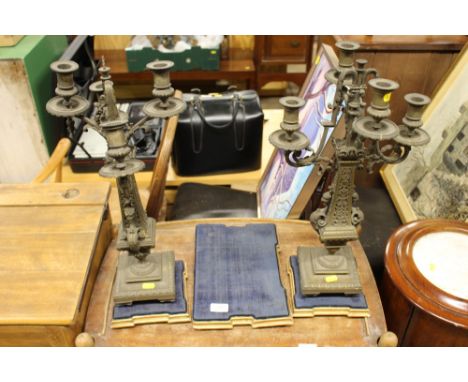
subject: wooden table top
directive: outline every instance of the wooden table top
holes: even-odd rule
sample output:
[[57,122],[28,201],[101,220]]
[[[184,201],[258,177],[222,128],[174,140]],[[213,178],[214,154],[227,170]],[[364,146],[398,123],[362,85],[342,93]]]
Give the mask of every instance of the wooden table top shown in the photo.
[[0,325],[68,325],[73,323],[80,306],[91,263],[110,189],[109,183],[68,184],[64,183],[44,184],[0,185]]
[[[327,317],[295,318],[293,326],[285,327],[254,329],[250,327],[235,327],[231,330],[194,330],[191,323],[142,325],[124,329],[111,329],[112,310],[111,295],[113,281],[116,269],[118,252],[114,241],[109,248],[99,272],[91,298],[84,330],[94,336],[97,346],[258,346],[296,346],[300,344],[315,344],[323,346],[375,346],[378,338],[386,331],[385,320],[377,288],[366,256],[359,242],[350,243],[356,258],[362,285],[369,306],[370,318]],[[254,223],[276,223],[280,251],[279,255],[281,279],[290,300],[291,294],[287,272],[287,263],[291,255],[295,255],[297,246],[304,245],[319,246],[320,242],[309,222],[293,220],[243,219],[208,219],[204,220],[179,221],[158,223],[156,233],[156,250],[173,250],[177,260],[184,260],[187,266],[188,279],[187,286],[189,312],[192,312],[194,272],[194,250],[195,228],[197,224],[220,223],[230,225],[242,225]]]

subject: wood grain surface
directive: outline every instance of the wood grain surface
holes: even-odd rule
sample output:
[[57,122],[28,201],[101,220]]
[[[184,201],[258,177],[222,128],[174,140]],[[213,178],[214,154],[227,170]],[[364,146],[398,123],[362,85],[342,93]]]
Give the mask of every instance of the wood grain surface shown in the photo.
[[107,209],[107,202],[110,186],[105,183],[74,184],[55,183],[51,184],[0,185],[0,345],[71,345],[82,328],[92,287],[100,262],[111,239],[112,225]]
[[[359,242],[352,242],[351,246],[356,257],[361,281],[369,306],[370,318],[330,317],[296,318],[292,326],[286,327],[254,329],[250,327],[236,327],[231,330],[195,330],[191,323],[142,325],[127,329],[111,329],[112,310],[111,295],[113,281],[116,269],[118,253],[113,242],[108,250],[97,278],[87,316],[85,330],[94,337],[97,346],[296,346],[300,344],[309,344],[345,346],[376,346],[378,338],[387,330],[379,295],[368,261]],[[277,227],[281,280],[287,291],[288,299],[292,298],[287,275],[287,263],[291,255],[295,255],[297,245],[320,245],[319,239],[308,222],[292,220],[242,219],[209,219],[158,223],[156,233],[156,250],[175,250],[176,260],[184,260],[187,266],[188,280],[188,295],[189,311],[192,312],[194,273],[195,226],[201,223],[220,223],[230,225],[242,225],[254,223],[275,223]]]

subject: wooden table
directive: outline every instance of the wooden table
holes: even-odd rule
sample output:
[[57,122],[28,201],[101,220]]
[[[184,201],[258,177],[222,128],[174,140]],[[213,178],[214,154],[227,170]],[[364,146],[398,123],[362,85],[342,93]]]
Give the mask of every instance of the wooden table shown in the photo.
[[[98,275],[91,299],[87,316],[85,330],[94,337],[97,346],[294,346],[301,344],[317,344],[323,346],[363,346],[376,345],[378,339],[386,330],[384,315],[376,285],[366,257],[359,242],[351,243],[357,261],[360,277],[370,310],[370,318],[320,317],[294,319],[293,326],[286,327],[253,329],[249,327],[236,327],[231,330],[194,330],[191,323],[171,324],[156,324],[142,325],[126,329],[110,329],[112,310],[111,291],[116,268],[118,253],[113,242],[108,250]],[[253,223],[276,223],[280,249],[280,270],[282,282],[287,291],[288,299],[292,299],[286,270],[287,262],[290,256],[296,254],[297,245],[320,245],[318,238],[308,222],[295,220],[241,219],[211,219],[157,223],[156,244],[158,250],[175,250],[176,259],[186,261],[188,276],[188,296],[189,311],[192,311],[194,273],[194,248],[195,228],[198,223],[219,223],[231,225],[243,225]]]
[[[216,80],[247,81],[247,89],[255,89],[256,72],[253,60],[246,60],[221,60],[219,70],[207,70],[177,71],[171,72],[171,80],[175,82],[178,81],[203,81]],[[125,50],[121,49],[114,50],[97,50],[94,57],[99,57],[104,56],[107,65],[111,68],[112,80],[118,84],[128,82],[133,84],[137,82],[142,83],[152,83],[152,75],[150,71],[136,72],[129,72],[128,69]]]
[[102,258],[112,238],[112,224],[107,209],[107,200],[109,193],[109,184],[102,183],[76,184],[56,183],[48,184],[0,185],[0,346],[56,346],[73,345],[75,336],[82,331],[93,284]]

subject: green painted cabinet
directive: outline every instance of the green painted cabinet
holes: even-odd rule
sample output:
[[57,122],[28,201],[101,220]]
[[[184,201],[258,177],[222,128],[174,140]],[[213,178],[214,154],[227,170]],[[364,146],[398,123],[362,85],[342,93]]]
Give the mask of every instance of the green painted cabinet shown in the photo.
[[22,183],[31,181],[35,175],[45,164],[54,148],[60,133],[56,120],[45,111],[45,104],[53,94],[53,77],[48,65],[61,56],[68,44],[65,36],[25,36],[13,47],[0,47],[0,178],[0,183]]

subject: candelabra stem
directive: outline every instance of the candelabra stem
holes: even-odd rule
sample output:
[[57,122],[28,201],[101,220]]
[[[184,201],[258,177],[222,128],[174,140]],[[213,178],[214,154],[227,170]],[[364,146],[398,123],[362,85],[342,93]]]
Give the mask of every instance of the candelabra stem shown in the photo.
[[325,248],[315,247],[299,247],[298,254],[301,293],[305,295],[316,295],[322,293],[337,293],[352,294],[359,293],[362,289],[357,270],[356,262],[351,249],[345,242],[359,238],[355,227],[363,219],[363,214],[354,204],[358,198],[357,194],[354,190],[354,175],[359,162],[358,160],[337,159],[337,170],[332,184],[329,190],[321,200],[326,204],[323,208],[316,210],[311,216],[311,222],[319,233],[321,241],[325,244]]
[[[142,260],[148,252],[144,249],[154,247],[155,235],[154,224],[148,223],[149,220],[143,208],[141,200],[138,191],[134,174],[116,178],[121,210],[122,219],[117,248],[123,250],[128,250],[134,255]],[[153,229],[149,230],[150,224]]]

